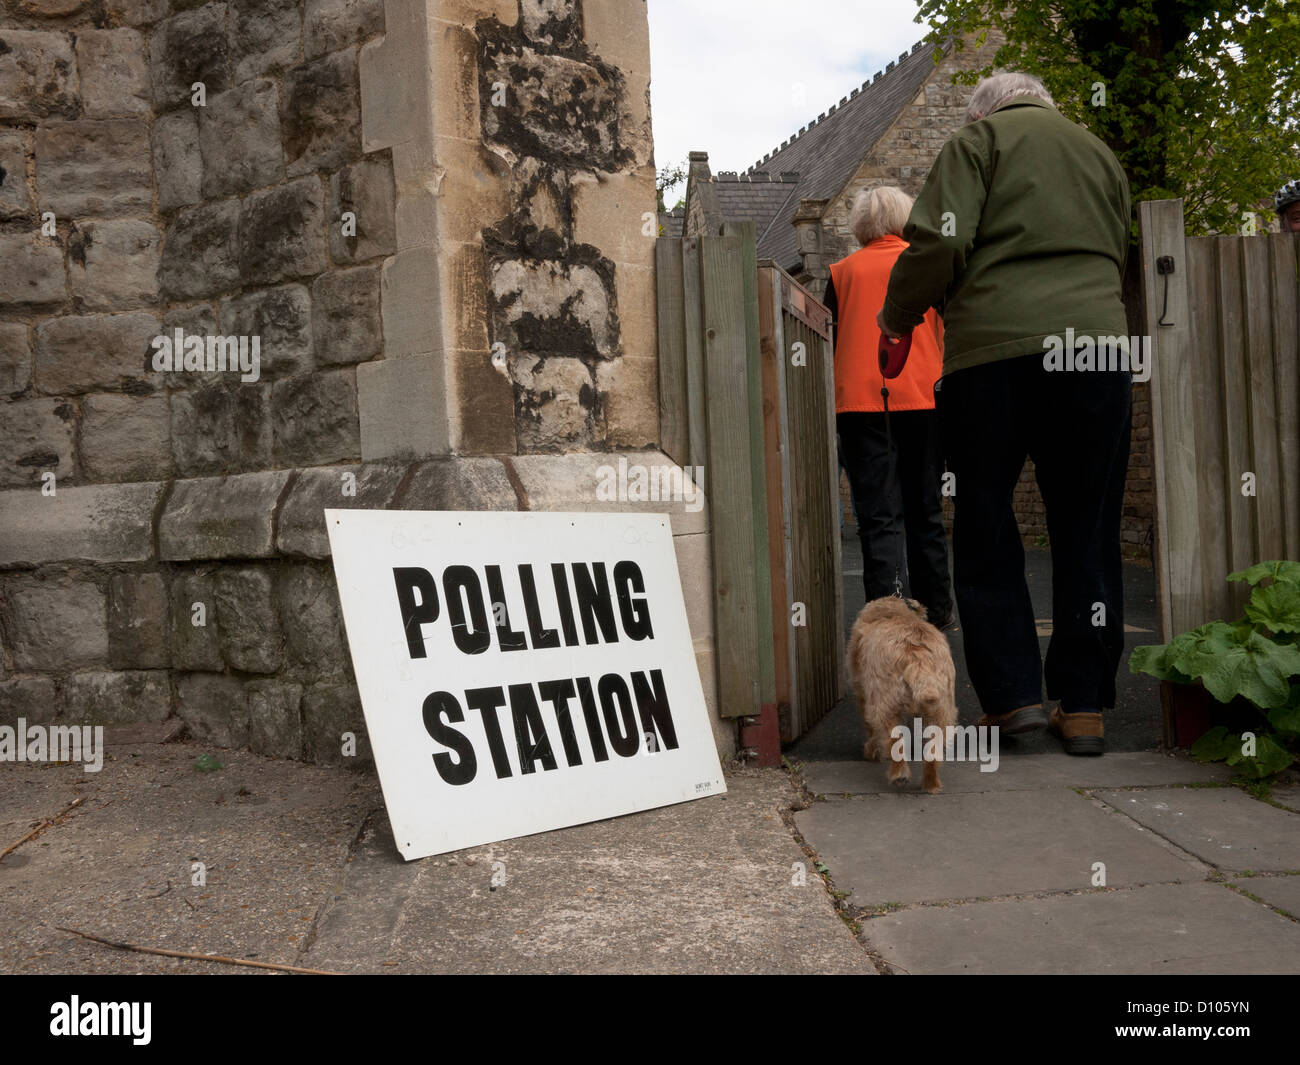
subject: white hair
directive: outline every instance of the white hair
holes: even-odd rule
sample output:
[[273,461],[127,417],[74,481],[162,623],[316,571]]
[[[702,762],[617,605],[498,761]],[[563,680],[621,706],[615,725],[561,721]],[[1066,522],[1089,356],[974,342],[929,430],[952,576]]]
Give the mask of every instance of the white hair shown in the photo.
[[913,199],[901,189],[893,186],[879,186],[859,192],[853,203],[850,214],[850,228],[861,245],[865,245],[888,234],[901,235],[912,210]]
[[1017,96],[1028,95],[1036,97],[1055,107],[1054,100],[1040,79],[1031,75],[1014,72],[998,72],[980,81],[976,87],[969,103],[966,116],[967,123],[976,121],[990,114],[1009,99]]

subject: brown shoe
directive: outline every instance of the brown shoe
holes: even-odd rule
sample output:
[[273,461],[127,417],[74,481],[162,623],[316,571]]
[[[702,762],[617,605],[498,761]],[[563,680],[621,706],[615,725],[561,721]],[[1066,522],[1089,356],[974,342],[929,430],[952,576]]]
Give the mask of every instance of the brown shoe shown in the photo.
[[1100,755],[1104,753],[1104,729],[1101,712],[1087,712],[1065,713],[1059,705],[1053,709],[1049,725],[1050,730],[1058,734],[1062,739],[1065,752],[1074,755]]
[[1041,704],[1033,704],[999,715],[984,715],[977,724],[984,727],[994,726],[998,727],[1001,735],[1013,735],[1039,729],[1048,724],[1048,719],[1043,710]]

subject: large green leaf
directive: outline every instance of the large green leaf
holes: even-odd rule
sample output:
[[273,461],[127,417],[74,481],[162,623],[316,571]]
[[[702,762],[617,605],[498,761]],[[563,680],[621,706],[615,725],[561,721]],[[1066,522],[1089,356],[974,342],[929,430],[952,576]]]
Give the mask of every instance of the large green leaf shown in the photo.
[[1279,582],[1266,586],[1257,586],[1253,588],[1250,600],[1245,607],[1245,615],[1255,624],[1264,626],[1272,632],[1300,632],[1300,583]]
[[1223,761],[1235,754],[1239,754],[1241,749],[1240,737],[1229,733],[1224,726],[1216,726],[1205,733],[1190,747],[1190,754],[1199,761]]
[[1129,658],[1129,667],[1132,674],[1145,673],[1160,679],[1182,684],[1194,683],[1194,678],[1189,677],[1172,667],[1169,662],[1169,645],[1143,645],[1134,648]]
[[1228,764],[1239,765],[1239,771],[1245,775],[1260,779],[1274,775],[1291,765],[1295,757],[1276,741],[1271,733],[1263,733],[1256,738],[1256,754],[1252,757],[1243,756],[1238,759],[1228,759]]
[[1201,680],[1207,690],[1220,702],[1227,703],[1237,696],[1243,696],[1265,711],[1286,706],[1291,694],[1290,678],[1300,673],[1300,649],[1292,644],[1278,644],[1246,625],[1215,622],[1183,635],[1170,644],[1169,664],[1178,671]]
[[1286,706],[1269,711],[1267,717],[1271,726],[1285,738],[1294,737],[1300,737],[1300,685],[1293,685],[1291,696]]
[[1253,586],[1266,579],[1271,579],[1276,582],[1300,584],[1300,563],[1289,561],[1272,561],[1259,563],[1248,568],[1228,575],[1227,579],[1231,581],[1244,581]]

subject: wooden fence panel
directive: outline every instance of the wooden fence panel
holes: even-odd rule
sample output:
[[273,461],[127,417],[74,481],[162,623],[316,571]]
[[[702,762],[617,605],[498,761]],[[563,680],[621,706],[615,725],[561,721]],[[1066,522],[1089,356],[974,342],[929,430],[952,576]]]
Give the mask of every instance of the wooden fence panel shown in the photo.
[[690,465],[684,294],[683,282],[682,239],[662,238],[656,242],[657,315],[660,395],[660,433],[661,449],[680,466]]
[[[1147,202],[1139,205],[1148,330],[1154,341],[1152,388],[1160,618],[1163,639],[1215,619],[1238,617],[1250,589],[1225,579],[1228,573],[1273,558],[1300,559],[1300,300],[1298,293],[1300,242],[1294,235],[1184,237],[1181,200]],[[1174,257],[1164,326],[1159,321],[1165,298],[1165,276],[1157,273],[1154,262],[1160,256]],[[1254,494],[1243,490],[1252,474]]]

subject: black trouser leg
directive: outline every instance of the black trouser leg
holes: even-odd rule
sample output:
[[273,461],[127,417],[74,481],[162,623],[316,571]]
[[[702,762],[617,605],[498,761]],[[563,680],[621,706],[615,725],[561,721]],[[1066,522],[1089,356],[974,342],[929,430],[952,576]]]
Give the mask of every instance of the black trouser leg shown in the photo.
[[902,411],[891,416],[891,429],[898,458],[898,472],[904,517],[907,564],[912,597],[926,607],[929,620],[937,623],[952,613],[952,598],[946,533],[943,522],[941,490],[942,463],[939,445],[938,416],[934,410]]
[[1115,704],[1115,676],[1124,645],[1120,525],[1130,446],[1131,376],[1117,372],[1050,372],[1039,369],[1037,408],[1049,414],[1030,450],[1045,507],[1052,552],[1053,592],[1053,629],[1044,668],[1048,698],[1060,700],[1065,711],[1110,709]]
[[1025,577],[1023,546],[1013,506],[1014,490],[1028,452],[1024,380],[1023,358],[979,365],[944,377],[939,395],[947,467],[955,476],[953,547],[955,592],[959,611],[968,673],[985,714],[997,715],[1041,701],[1042,667],[1033,609]]
[[863,579],[867,602],[895,593],[895,577],[901,578],[905,546],[903,510],[897,477],[892,474],[892,462],[882,414],[867,412],[845,412],[837,415],[837,424],[854,499],[864,563]]

